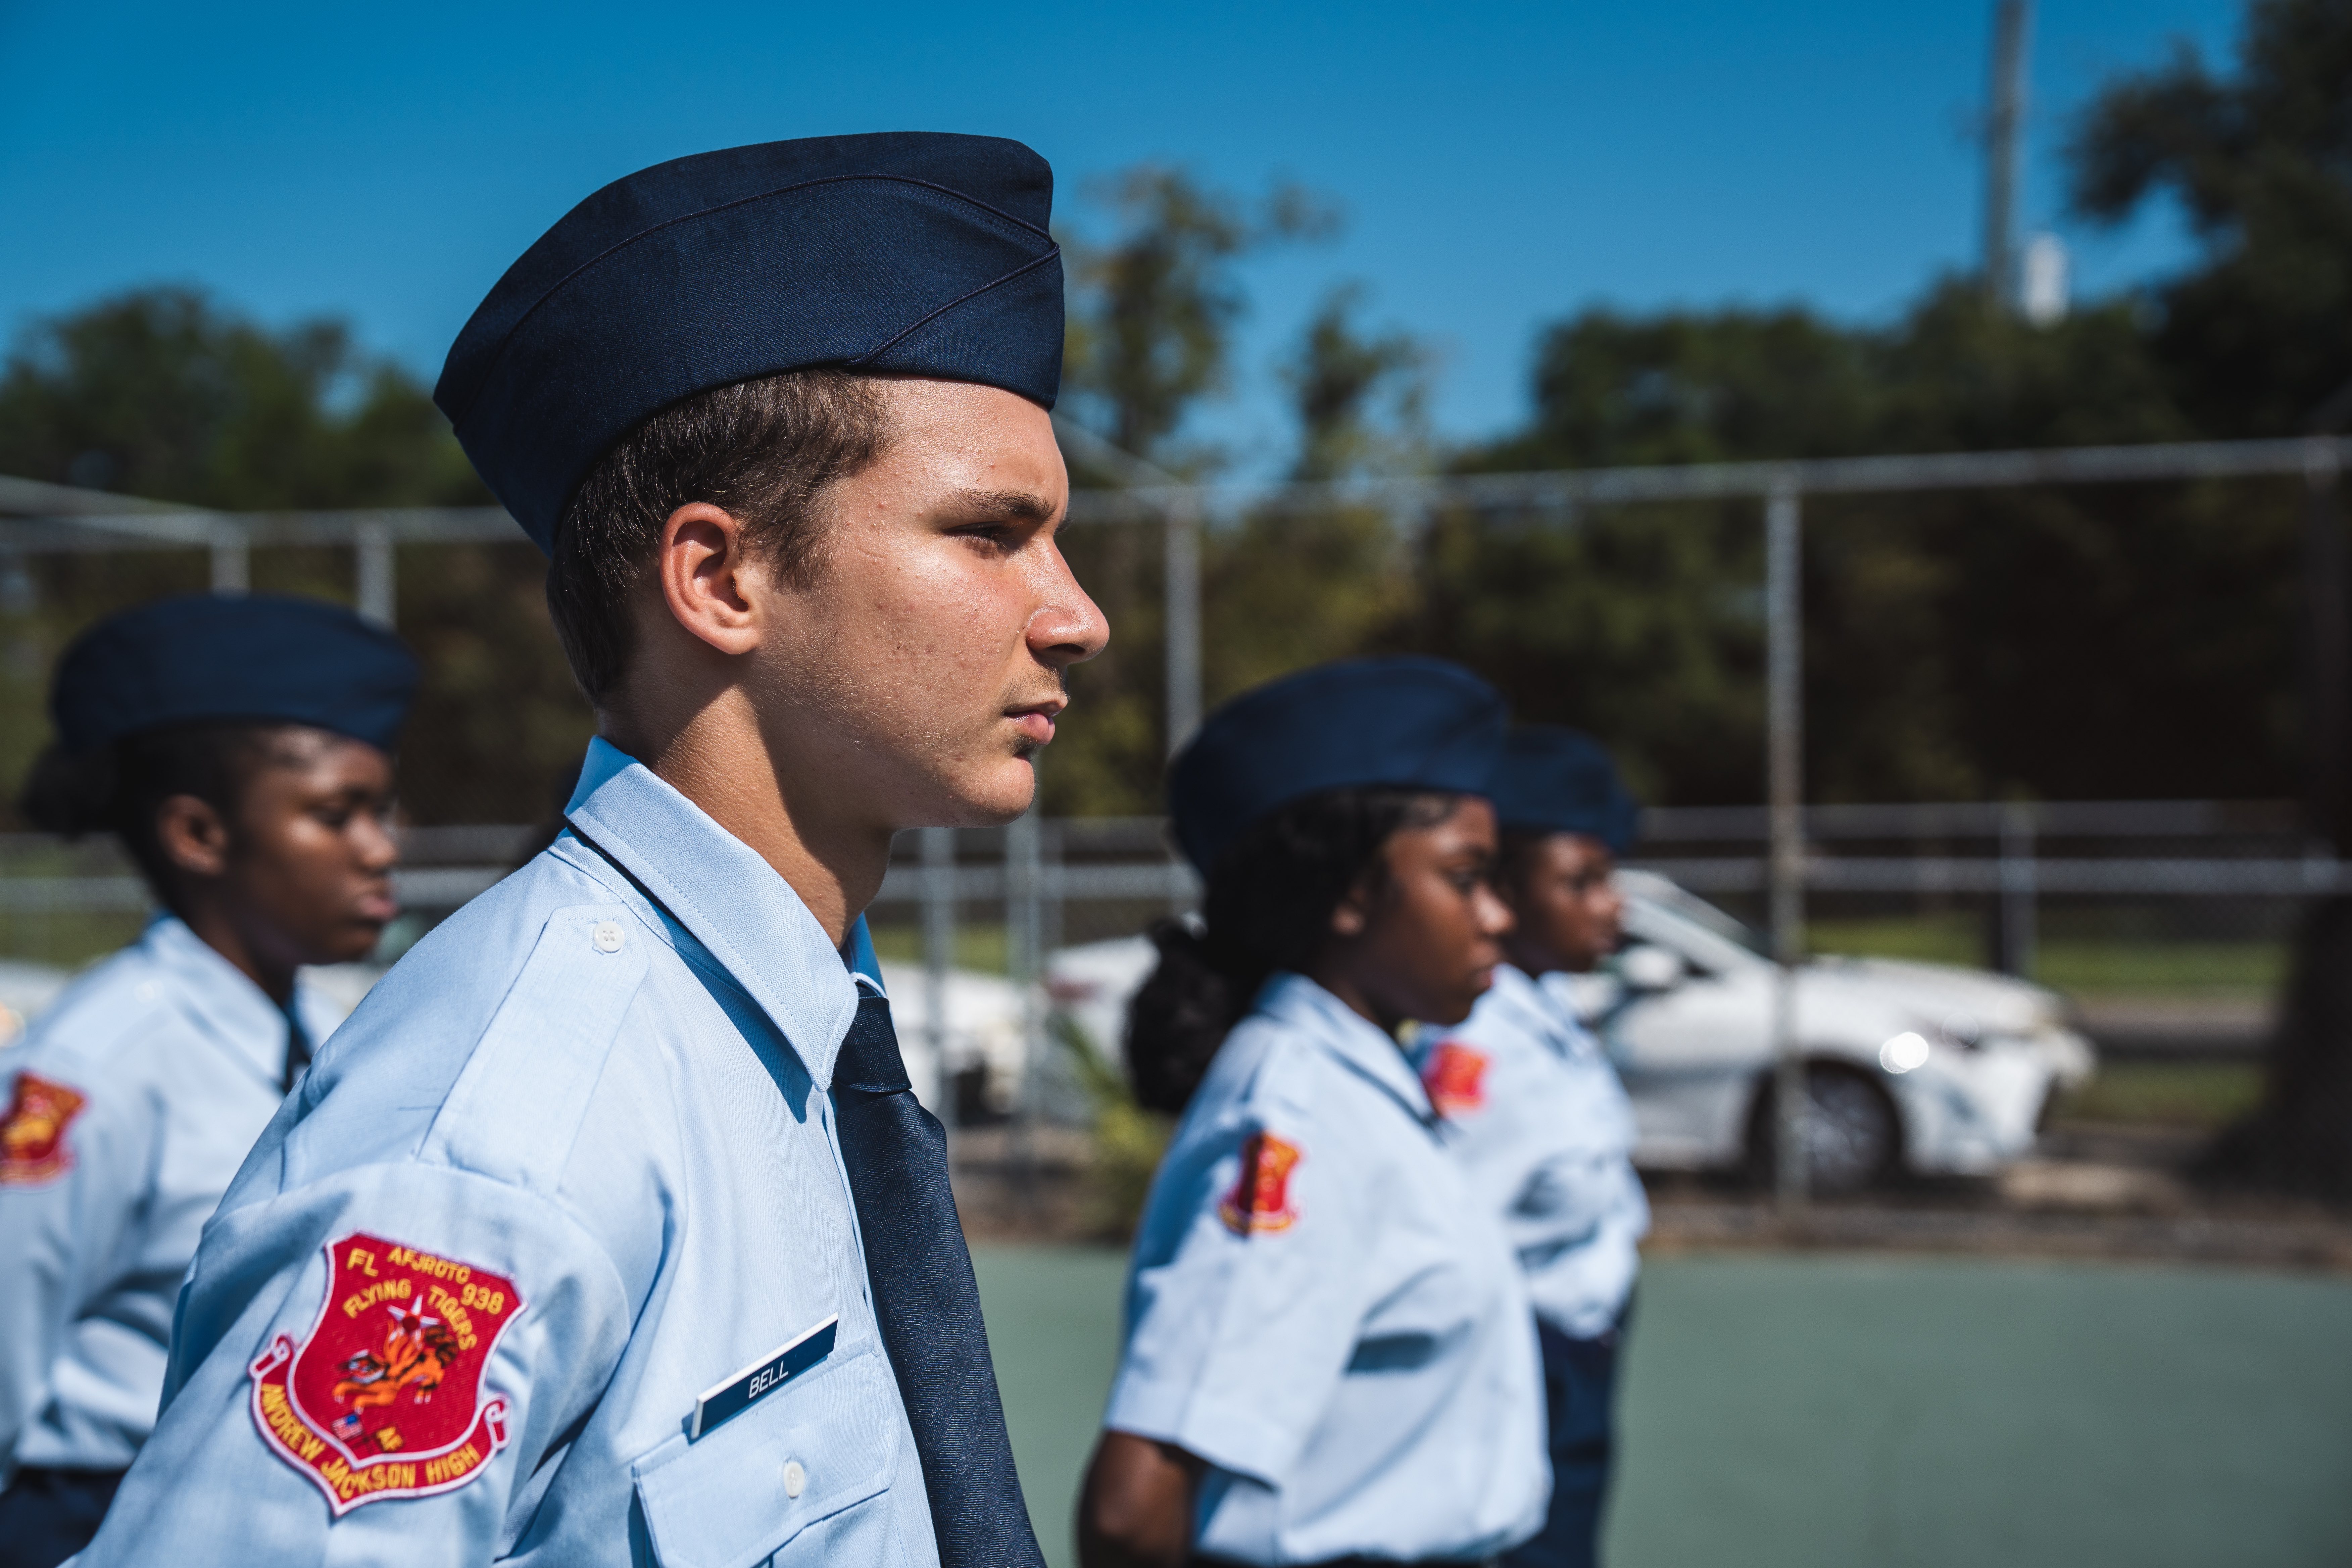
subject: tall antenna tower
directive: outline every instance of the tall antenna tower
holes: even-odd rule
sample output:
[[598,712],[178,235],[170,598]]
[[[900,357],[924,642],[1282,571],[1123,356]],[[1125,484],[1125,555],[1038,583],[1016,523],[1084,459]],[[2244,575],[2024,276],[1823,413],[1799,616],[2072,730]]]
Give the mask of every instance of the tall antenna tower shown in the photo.
[[2021,148],[2025,114],[2027,44],[2032,0],[1996,0],[1989,109],[1984,122],[1986,176],[1981,285],[1996,304],[2015,308],[2020,281],[2016,245]]

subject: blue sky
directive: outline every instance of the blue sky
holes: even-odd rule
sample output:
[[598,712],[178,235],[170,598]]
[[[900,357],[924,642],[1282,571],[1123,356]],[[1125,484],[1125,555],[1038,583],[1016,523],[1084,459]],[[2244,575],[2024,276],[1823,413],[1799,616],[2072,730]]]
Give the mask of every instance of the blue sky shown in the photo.
[[[1439,426],[1456,438],[1505,429],[1521,416],[1535,330],[1578,307],[1803,301],[1849,319],[1883,319],[1978,244],[1979,163],[1964,131],[1983,93],[1991,0],[1500,5],[306,5],[0,3],[0,330],[137,282],[193,280],[273,322],[329,311],[429,379],[457,327],[504,267],[572,202],[636,166],[714,146],[811,133],[916,127],[1009,134],[1039,148],[1057,167],[1061,211],[1084,224],[1088,181],[1141,159],[1178,160],[1235,189],[1288,176],[1337,197],[1349,221],[1339,241],[1255,263],[1236,397],[1214,426],[1253,468],[1274,460],[1286,441],[1271,367],[1323,289],[1344,277],[1370,285],[1370,319],[1423,332],[1440,346]],[[2066,225],[2053,156],[2068,114],[2109,73],[2158,60],[2176,37],[2226,54],[2239,18],[2232,0],[2041,0],[2035,31],[2027,219],[2070,240],[2080,288],[2105,291],[2179,263],[2184,242],[2163,214],[2116,236]]]

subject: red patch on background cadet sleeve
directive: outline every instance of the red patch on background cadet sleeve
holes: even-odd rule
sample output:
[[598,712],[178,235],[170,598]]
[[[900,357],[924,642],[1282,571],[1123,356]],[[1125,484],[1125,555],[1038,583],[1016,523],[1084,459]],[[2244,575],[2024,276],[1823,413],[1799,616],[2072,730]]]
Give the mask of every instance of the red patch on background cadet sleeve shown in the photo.
[[1456,1040],[1441,1040],[1424,1063],[1423,1080],[1434,1110],[1449,1117],[1482,1109],[1486,1102],[1484,1078],[1490,1061],[1487,1055]]
[[253,1415],[265,1442],[320,1488],[336,1517],[364,1502],[446,1492],[475,1479],[508,1437],[509,1401],[482,1388],[482,1373],[499,1336],[525,1306],[509,1279],[376,1237],[355,1233],[327,1244],[330,1280],[319,1321],[299,1346],[281,1333],[251,1365]]
[[1299,1216],[1288,1199],[1287,1184],[1291,1173],[1304,1156],[1300,1148],[1269,1132],[1260,1131],[1248,1138],[1242,1146],[1240,1169],[1234,1188],[1219,1202],[1218,1212],[1224,1223],[1236,1233],[1276,1232],[1289,1228]]
[[72,1166],[72,1153],[64,1138],[68,1126],[87,1102],[81,1094],[66,1086],[25,1071],[18,1073],[5,1120],[0,1121],[0,1186],[40,1185],[55,1180]]

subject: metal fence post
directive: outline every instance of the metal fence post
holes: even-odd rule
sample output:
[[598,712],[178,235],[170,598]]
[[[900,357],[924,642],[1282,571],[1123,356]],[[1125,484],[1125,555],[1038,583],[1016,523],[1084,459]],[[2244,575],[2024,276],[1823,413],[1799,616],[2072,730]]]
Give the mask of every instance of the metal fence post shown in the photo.
[[1793,477],[1776,480],[1769,494],[1766,517],[1768,714],[1768,759],[1770,834],[1770,926],[1776,964],[1772,1022],[1775,1058],[1776,1189],[1780,1205],[1790,1210],[1803,1206],[1808,1195],[1807,1115],[1810,1103],[1797,1011],[1797,968],[1802,957],[1804,847],[1801,817],[1802,657],[1801,501]]
[[1013,1128],[1013,1160],[1021,1204],[1034,1211],[1036,1201],[1036,1159],[1035,1140],[1042,1018],[1035,1001],[1041,964],[1040,810],[1035,804],[1008,827],[1004,837],[1008,976],[1020,990],[1023,1035],[1021,1066]]
[[2036,811],[2030,803],[2012,801],[2002,804],[2000,821],[1999,855],[2000,899],[1999,960],[2001,972],[2031,980],[2036,963],[2037,932]]
[[357,609],[360,616],[389,630],[395,625],[395,555],[394,537],[389,524],[380,521],[360,523],[354,533]]
[[1171,501],[1166,513],[1164,588],[1167,754],[1173,756],[1199,725],[1202,707],[1202,618],[1200,567],[1200,517],[1197,499],[1187,493]]
[[936,826],[920,829],[923,954],[927,1041],[933,1059],[934,1092],[948,1113],[941,1119],[952,1124],[955,1120],[952,1078],[947,1072],[949,972],[952,963],[956,928],[956,840],[953,827]]
[[217,595],[242,595],[249,590],[249,543],[246,531],[236,524],[220,523],[212,528],[210,539],[211,568],[211,591]]

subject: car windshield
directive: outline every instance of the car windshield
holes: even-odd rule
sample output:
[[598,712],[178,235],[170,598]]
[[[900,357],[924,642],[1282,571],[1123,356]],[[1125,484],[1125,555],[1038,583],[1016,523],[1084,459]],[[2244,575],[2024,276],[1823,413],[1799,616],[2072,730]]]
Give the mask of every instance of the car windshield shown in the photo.
[[1714,905],[1662,879],[1658,886],[1643,889],[1644,895],[1672,912],[1761,957],[1769,957],[1769,944],[1756,930]]

